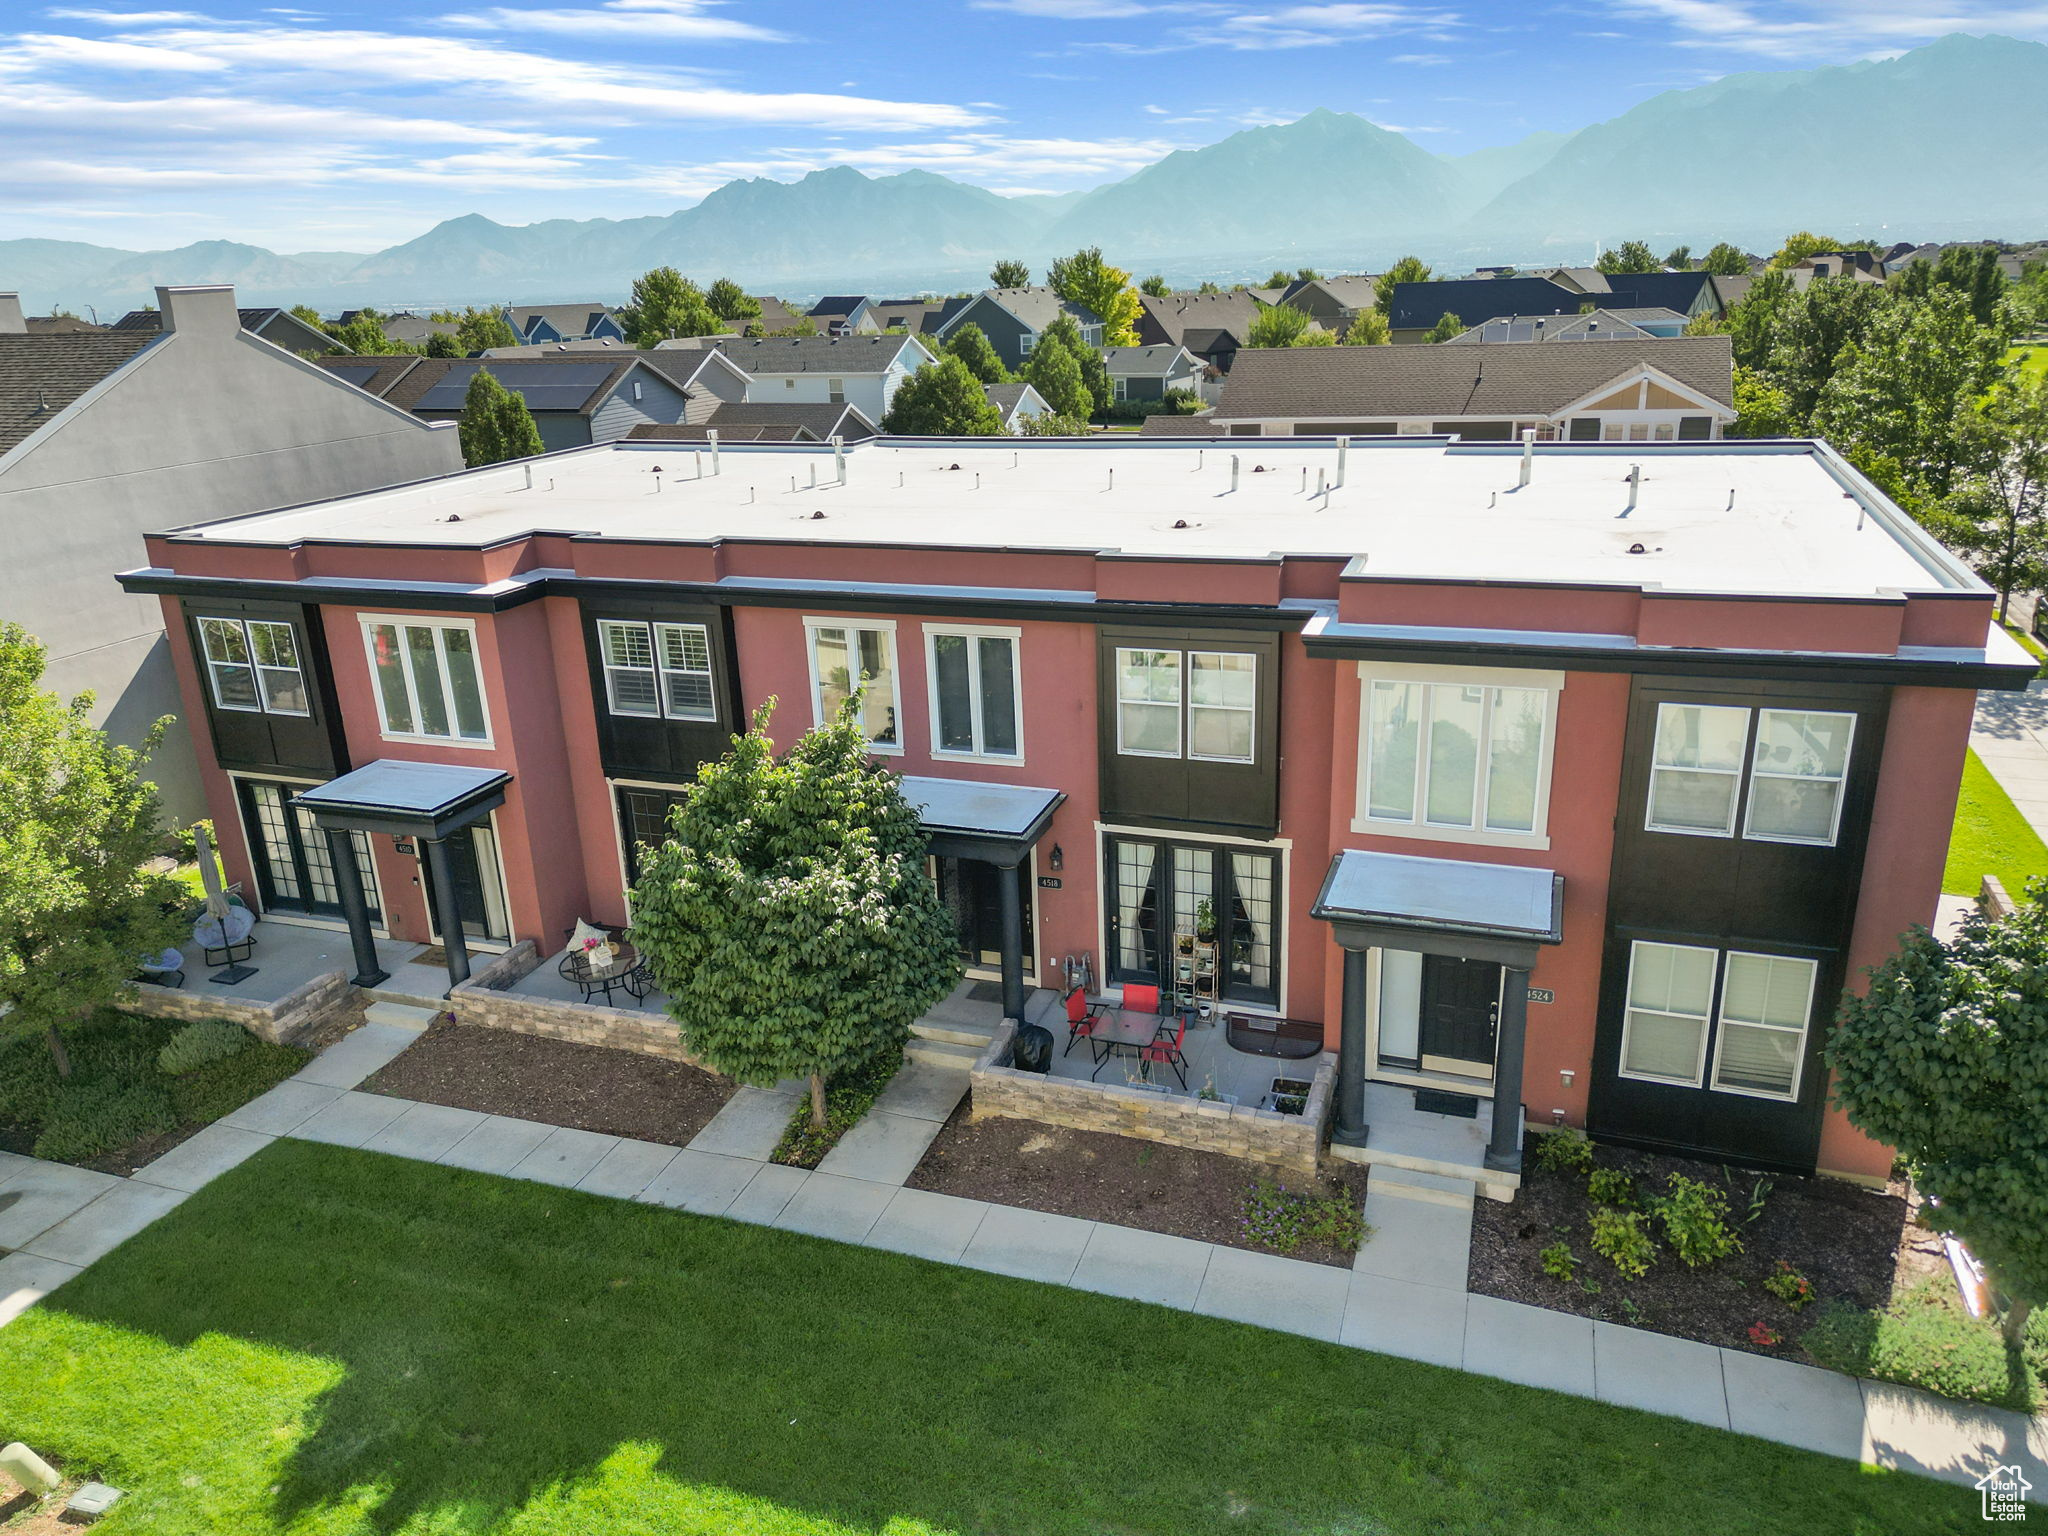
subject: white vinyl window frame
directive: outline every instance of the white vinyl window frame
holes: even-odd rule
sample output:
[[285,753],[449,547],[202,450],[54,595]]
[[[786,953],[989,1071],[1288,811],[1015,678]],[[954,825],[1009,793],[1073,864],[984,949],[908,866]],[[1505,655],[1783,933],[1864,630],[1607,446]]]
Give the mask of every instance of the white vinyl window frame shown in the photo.
[[895,736],[893,741],[869,740],[868,748],[871,753],[884,756],[900,756],[905,752],[906,724],[902,685],[902,659],[897,638],[897,624],[895,620],[806,616],[804,620],[806,660],[809,674],[814,724],[824,725],[828,717],[823,701],[823,680],[818,663],[818,638],[820,630],[835,630],[845,634],[850,665],[858,650],[857,635],[864,632],[885,635],[889,656],[889,685],[895,708]]
[[[948,624],[925,624],[924,629],[930,754],[934,759],[1017,766],[1025,762],[1021,642],[1021,628]],[[966,639],[969,668],[969,701],[973,749],[965,751],[942,747],[942,721],[937,641],[944,636]],[[1012,716],[1017,749],[1012,753],[993,752],[988,749],[982,683],[982,659],[980,642],[984,640],[1006,640],[1011,648]]]
[[[295,626],[284,620],[249,619],[219,615],[195,615],[200,642],[201,659],[208,676],[210,694],[217,708],[237,712],[262,713],[299,718],[311,717],[311,691]],[[226,697],[221,685],[223,671],[247,672],[254,701],[240,704]],[[215,641],[227,634],[238,635],[242,651],[241,657],[216,655]],[[298,697],[306,702],[300,708],[278,702],[281,678],[293,679]],[[288,663],[275,660],[280,637],[291,658]],[[258,633],[271,647],[272,660],[264,661]]]
[[[1558,713],[1567,678],[1565,672],[1496,668],[1456,668],[1417,664],[1359,663],[1360,707],[1354,813],[1351,828],[1354,833],[1492,847],[1549,849],[1548,812],[1558,731]],[[1426,702],[1419,725],[1410,816],[1403,818],[1372,814],[1370,798],[1372,759],[1370,735],[1373,685],[1378,682],[1436,687],[1479,687],[1486,690],[1482,718],[1483,734],[1477,748],[1477,784],[1474,795],[1474,824],[1466,828],[1426,820],[1430,712]],[[1517,689],[1541,694],[1542,728],[1530,828],[1527,832],[1492,830],[1485,823],[1493,745],[1491,731],[1494,689]]]
[[[1734,838],[1744,800],[1743,781],[1749,756],[1753,751],[1755,712],[1750,706],[1720,704],[1704,701],[1660,700],[1652,726],[1649,767],[1645,793],[1644,830],[1667,835],[1721,838]],[[1658,763],[1657,743],[1662,734],[1666,712],[1684,710],[1719,711],[1744,715],[1743,747],[1733,768],[1708,767]],[[1657,775],[1668,772],[1719,777],[1729,780],[1728,811],[1724,826],[1718,828],[1660,823],[1656,818]]]
[[[492,719],[476,624],[469,619],[438,616],[363,613],[358,615],[370,677],[371,692],[376,701],[381,736],[388,740],[483,750],[494,749]],[[400,632],[399,673],[405,685],[412,722],[422,721],[420,682],[413,667],[410,646],[403,641],[403,631],[412,627],[432,630],[440,684],[440,703],[455,734],[434,734],[419,730],[403,731],[392,729],[378,668],[375,630],[388,625]],[[478,710],[482,717],[483,736],[475,737],[459,734],[457,702],[448,662],[447,634],[460,631],[469,635],[469,658],[474,669]]]
[[[1182,755],[1185,703],[1187,689],[1185,651],[1172,646],[1120,645],[1115,648],[1115,696],[1117,753],[1122,755],[1178,760]],[[1126,656],[1172,657],[1176,686],[1172,700],[1146,698],[1126,698],[1124,691]],[[1125,729],[1125,709],[1126,705],[1151,709],[1173,708],[1176,720],[1175,745],[1171,752],[1129,745]]]
[[[1709,1048],[1719,998],[1722,952],[1706,946],[1667,943],[1661,941],[1635,940],[1631,942],[1628,973],[1623,994],[1623,1025],[1616,1062],[1616,1075],[1621,1079],[1651,1083],[1663,1086],[1699,1089],[1705,1086]],[[1709,992],[1703,1009],[1699,1012],[1671,1007],[1637,1009],[1633,1001],[1637,967],[1646,949],[1677,950],[1710,956]],[[1686,1078],[1628,1070],[1629,1052],[1636,1012],[1655,1013],[1662,1016],[1695,1020],[1699,1026],[1698,1045],[1692,1074]]]
[[[1183,687],[1185,703],[1184,735],[1186,755],[1190,760],[1250,765],[1257,760],[1258,658],[1256,653],[1189,647],[1184,656]],[[1194,697],[1198,658],[1228,662],[1248,661],[1252,692],[1251,703],[1242,705],[1198,702]],[[1197,710],[1245,717],[1249,750],[1241,755],[1198,752],[1195,747],[1194,715]],[[1239,670],[1225,667],[1224,671]]]
[[[596,621],[608,709],[614,716],[713,723],[718,719],[716,678],[708,625],[696,622],[629,620],[601,618]],[[620,690],[626,674],[644,678],[649,706],[637,707],[630,701],[622,702]],[[678,699],[685,683],[700,684],[709,702],[701,707]],[[692,640],[702,649],[702,665],[687,664]],[[637,648],[621,655],[614,644]],[[685,659],[686,665],[670,665],[677,655]],[[683,648],[672,653],[671,641]]]
[[[1733,950],[1724,953],[1716,1002],[1713,1059],[1709,1086],[1716,1092],[1786,1103],[1797,1102],[1801,1090],[1812,1022],[1813,1005],[1819,978],[1819,962],[1807,957],[1765,954],[1757,952]],[[1727,972],[1739,960],[1761,961],[1771,965],[1795,965],[1804,967],[1804,988],[1800,1022],[1796,1026],[1756,1019],[1729,1019]],[[1790,1091],[1778,1092],[1722,1082],[1724,1047],[1731,1027],[1790,1036],[1794,1040]]]
[[[1257,761],[1259,745],[1258,717],[1261,659],[1259,652],[1223,650],[1213,645],[1181,644],[1117,645],[1114,666],[1117,754],[1121,755],[1237,765],[1254,765]],[[1249,660],[1253,694],[1251,705],[1197,704],[1192,699],[1196,657]],[[1192,713],[1197,709],[1219,713],[1242,713],[1249,716],[1251,751],[1243,756],[1196,752],[1193,744]],[[1173,657],[1177,689],[1173,700],[1127,697],[1124,692],[1125,657],[1135,655]],[[1176,709],[1175,747],[1170,751],[1136,747],[1127,742],[1124,712],[1126,706],[1150,709]]]
[[[1855,752],[1858,718],[1853,712],[1786,708],[1757,708],[1748,749],[1749,783],[1743,802],[1743,836],[1748,840],[1831,848],[1838,840],[1850,766]],[[1759,760],[1764,747],[1765,722],[1769,717],[1779,715],[1817,716],[1848,721],[1848,736],[1843,748],[1841,770],[1822,774],[1795,774],[1766,769]],[[1758,782],[1766,779],[1806,783],[1827,783],[1834,789],[1830,821],[1825,837],[1805,837],[1782,833],[1763,833],[1754,829],[1755,801]]]

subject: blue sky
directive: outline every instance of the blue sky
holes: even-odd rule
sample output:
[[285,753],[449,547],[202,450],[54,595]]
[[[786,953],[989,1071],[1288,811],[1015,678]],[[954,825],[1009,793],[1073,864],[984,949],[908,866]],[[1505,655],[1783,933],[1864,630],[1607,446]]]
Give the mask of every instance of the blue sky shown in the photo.
[[1571,0],[1567,4],[1253,3],[1249,0],[898,0],[862,5],[836,0],[373,0],[298,8],[237,0],[164,10],[10,0],[0,7],[0,238],[35,235],[146,249],[225,237],[281,249],[375,250],[472,210],[505,221],[668,213],[734,176],[794,177],[839,162],[875,173],[922,167],[1005,192],[1066,190],[1116,179],[1170,151],[1322,107],[1357,112],[1449,154],[1510,142],[1536,130],[1572,131],[1658,93],[1743,70],[1804,68],[1893,53],[1957,29],[2048,39],[2048,4],[1928,0]]

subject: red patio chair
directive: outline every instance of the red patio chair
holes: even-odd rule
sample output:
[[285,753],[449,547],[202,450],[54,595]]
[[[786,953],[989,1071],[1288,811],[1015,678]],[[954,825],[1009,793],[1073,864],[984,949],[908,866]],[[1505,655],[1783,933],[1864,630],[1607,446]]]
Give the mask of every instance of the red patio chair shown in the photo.
[[1182,1089],[1186,1091],[1185,1060],[1182,1050],[1188,1019],[1188,1011],[1183,1010],[1178,1013],[1174,1030],[1169,1036],[1162,1025],[1159,1035],[1139,1052],[1141,1064],[1162,1063],[1173,1067]]
[[1094,1050],[1092,1037],[1105,1011],[1105,1004],[1089,1004],[1081,987],[1077,986],[1066,994],[1065,1003],[1070,1036],[1063,1056],[1070,1053],[1077,1040],[1091,1037],[1091,1055]]
[[1126,982],[1123,987],[1123,999],[1122,1006],[1124,1011],[1157,1014],[1160,1010],[1160,987],[1155,983]]

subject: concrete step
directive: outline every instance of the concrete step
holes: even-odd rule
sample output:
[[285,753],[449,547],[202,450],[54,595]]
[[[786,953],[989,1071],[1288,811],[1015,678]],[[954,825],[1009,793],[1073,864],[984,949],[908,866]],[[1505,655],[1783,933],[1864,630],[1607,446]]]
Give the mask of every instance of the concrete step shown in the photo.
[[912,1025],[912,1035],[923,1039],[955,1043],[983,1049],[994,1039],[999,1025],[972,1022],[940,1020],[927,1015]]
[[1469,1209],[1475,1204],[1476,1188],[1472,1179],[1451,1177],[1385,1164],[1375,1164],[1372,1168],[1368,1187],[1371,1194],[1397,1197],[1452,1207]]
[[371,1004],[388,1003],[400,1006],[437,1012],[445,1011],[448,1005],[444,996],[422,989],[414,989],[386,982],[374,988],[367,989],[364,994]]
[[[1369,1165],[1375,1170],[1392,1169],[1498,1186],[1510,1192],[1521,1184],[1520,1174],[1488,1169],[1478,1162],[1456,1161],[1394,1151],[1381,1146],[1352,1147],[1333,1142],[1327,1149],[1329,1155],[1340,1160]],[[1512,1194],[1495,1194],[1488,1190],[1489,1198],[1510,1199]]]
[[387,1000],[383,998],[374,998],[365,1011],[365,1022],[386,1024],[416,1032],[422,1031],[432,1024],[443,1010]]
[[909,1060],[933,1066],[957,1068],[964,1071],[972,1066],[986,1047],[914,1036],[906,1045],[905,1054]]

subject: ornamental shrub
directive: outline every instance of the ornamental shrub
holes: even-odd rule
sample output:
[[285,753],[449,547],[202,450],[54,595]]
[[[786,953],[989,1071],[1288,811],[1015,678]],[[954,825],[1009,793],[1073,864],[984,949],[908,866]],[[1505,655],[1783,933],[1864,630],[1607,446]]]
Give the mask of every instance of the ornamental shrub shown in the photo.
[[176,1031],[158,1053],[157,1066],[166,1076],[182,1076],[210,1063],[238,1054],[252,1043],[252,1038],[246,1029],[232,1021],[216,1019],[187,1024]]
[[1637,1204],[1635,1182],[1632,1175],[1620,1169],[1595,1168],[1588,1174],[1588,1198],[1593,1204],[1633,1210]]
[[1593,1147],[1584,1132],[1571,1126],[1537,1134],[1534,1140],[1534,1160],[1539,1169],[1550,1172],[1585,1172],[1593,1167]]
[[160,1083],[129,1078],[109,1078],[63,1087],[53,1100],[34,1145],[35,1156],[53,1161],[76,1162],[119,1149],[143,1138],[173,1129],[178,1122],[169,1096]]
[[1652,1202],[1652,1213],[1662,1224],[1671,1248],[1688,1267],[1700,1267],[1741,1251],[1743,1246],[1727,1222],[1727,1201],[1720,1191],[1705,1183],[1674,1173],[1670,1178],[1666,1194]]
[[1578,1261],[1567,1243],[1558,1241],[1541,1250],[1539,1257],[1544,1273],[1562,1281],[1571,1282],[1575,1278]]
[[1639,1278],[1648,1272],[1655,1259],[1656,1245],[1648,1232],[1643,1229],[1641,1213],[1597,1206],[1591,1214],[1592,1247],[1627,1278]]

